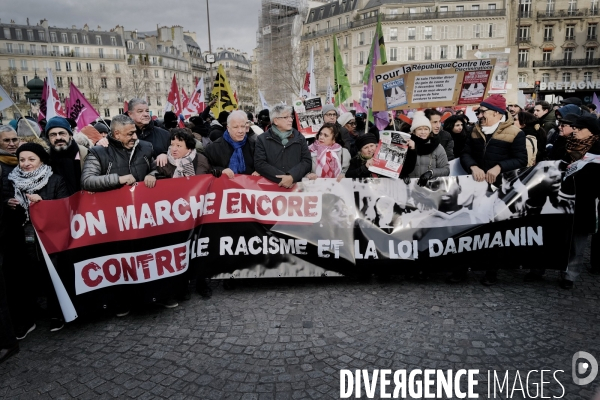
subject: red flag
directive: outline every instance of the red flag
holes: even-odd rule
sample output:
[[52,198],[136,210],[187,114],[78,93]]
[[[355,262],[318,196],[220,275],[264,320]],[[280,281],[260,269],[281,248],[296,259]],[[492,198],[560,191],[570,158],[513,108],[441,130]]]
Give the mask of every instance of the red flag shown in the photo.
[[100,117],[99,113],[96,110],[83,95],[75,85],[71,82],[70,87],[70,99],[71,107],[68,111],[68,116],[76,121],[77,125],[80,129],[93,122]]
[[171,86],[171,89],[168,95],[167,101],[171,104],[173,113],[178,117],[181,113],[183,109],[182,104],[180,92],[179,92],[175,74],[174,74]]
[[124,113],[127,113],[128,111],[128,102],[126,101],[124,101],[124,108],[123,106]]
[[189,98],[184,89],[184,88],[181,89],[182,95],[182,101],[183,109],[185,109],[188,105],[190,99]]

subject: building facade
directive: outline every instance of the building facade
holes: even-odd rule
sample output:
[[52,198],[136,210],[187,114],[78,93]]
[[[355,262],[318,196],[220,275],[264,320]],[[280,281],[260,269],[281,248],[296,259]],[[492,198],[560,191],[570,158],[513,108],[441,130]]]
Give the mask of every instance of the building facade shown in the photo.
[[591,102],[595,90],[600,91],[600,59],[598,53],[598,26],[600,19],[598,0],[523,0],[512,2],[513,14],[517,17],[513,18],[510,41],[518,45],[519,51],[519,76],[518,85],[526,93],[532,94],[536,92],[535,83],[539,81],[538,97],[555,102],[561,97],[572,97],[575,93],[586,102]]
[[[238,108],[247,111],[254,111],[254,92],[252,62],[247,53],[241,51],[233,48],[228,48],[218,47],[214,53],[215,57],[215,62],[213,65],[213,76],[216,76],[216,72],[219,66],[223,66],[231,88],[237,94],[238,102]],[[207,93],[212,93],[212,86],[211,86]]]
[[352,88],[352,98],[346,101],[346,106],[350,106],[353,100],[359,100],[363,86],[362,77],[375,33],[378,16],[381,22],[386,46],[388,64],[401,64],[420,62],[464,59],[469,50],[503,47],[508,43],[507,29],[510,16],[506,0],[478,1],[474,0],[460,1],[439,0],[435,1],[401,0],[339,0],[310,9],[303,29],[302,42],[305,52],[314,47],[318,95],[325,96],[328,80],[333,83],[333,58],[332,54],[333,36],[337,39],[341,54]]

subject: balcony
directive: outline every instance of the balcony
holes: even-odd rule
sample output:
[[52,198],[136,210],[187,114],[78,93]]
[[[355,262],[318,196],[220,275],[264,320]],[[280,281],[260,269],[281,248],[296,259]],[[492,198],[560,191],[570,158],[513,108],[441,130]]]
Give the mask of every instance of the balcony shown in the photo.
[[573,35],[568,35],[566,36],[565,37],[565,41],[571,40],[575,40],[575,36]]
[[88,59],[92,58],[97,59],[101,58],[106,59],[112,59],[116,60],[125,59],[125,56],[119,56],[104,54],[101,56],[97,53],[77,54],[73,52],[67,53],[58,52],[50,51],[26,51],[22,53],[9,52],[5,49],[0,49],[0,54],[10,54],[16,56],[34,56],[51,57],[55,58],[57,57],[80,58]]
[[588,41],[593,41],[597,40],[597,35],[595,34],[591,35],[588,35],[587,38]]
[[593,16],[598,15],[598,9],[594,8],[589,9],[587,8],[581,8],[583,9],[565,10],[552,10],[542,11],[537,13],[537,19],[570,19],[587,16]]
[[518,17],[524,19],[530,18],[532,17],[532,13],[531,10],[523,10],[518,13]]
[[553,42],[554,40],[553,36],[547,36],[543,38],[543,41],[548,42]]
[[415,56],[413,54],[412,56],[410,55],[409,54],[408,59],[409,61],[413,61],[415,60]]
[[424,35],[424,39],[427,40],[432,40],[433,36],[431,35]]
[[529,36],[525,36],[521,37],[517,37],[516,39],[516,42],[517,44],[522,43],[530,43],[531,41],[531,37]]
[[344,30],[346,30],[351,27],[352,27],[352,23],[347,23],[349,24],[342,24],[338,26],[334,27],[327,28],[310,32],[303,35],[302,36],[302,40],[305,40],[319,37],[333,33]]
[[600,58],[584,58],[582,59],[569,59],[555,60],[551,60],[533,61],[533,67],[536,68],[544,67],[548,68],[559,67],[573,67],[600,66]]
[[528,68],[529,66],[529,62],[527,61],[519,61],[518,64],[518,68]]
[[398,39],[398,37],[396,36],[390,36],[390,41],[397,41]]
[[408,40],[416,40],[416,35],[410,35],[409,37],[408,35]]

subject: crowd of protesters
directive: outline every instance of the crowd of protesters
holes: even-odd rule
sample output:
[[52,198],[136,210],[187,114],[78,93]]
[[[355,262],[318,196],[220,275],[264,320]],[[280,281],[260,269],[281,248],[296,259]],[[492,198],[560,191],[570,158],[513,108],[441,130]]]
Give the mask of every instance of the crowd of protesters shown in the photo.
[[[159,180],[209,174],[222,179],[232,179],[238,174],[261,176],[285,188],[290,188],[303,179],[380,177],[369,170],[379,141],[379,131],[362,113],[340,112],[332,105],[323,106],[323,124],[314,139],[308,140],[297,130],[293,109],[285,105],[277,105],[254,116],[243,111],[222,112],[215,118],[210,111],[211,102],[202,114],[189,119],[184,128],[178,126],[178,117],[167,112],[162,123],[152,120],[146,101],[132,98],[125,114],[77,130],[74,121],[59,117],[37,123],[25,118],[0,126],[0,159],[2,204],[0,230],[3,259],[0,273],[0,362],[18,351],[18,342],[35,329],[39,308],[36,299],[41,292],[45,296],[51,332],[64,328],[59,305],[38,247],[29,216],[29,205],[40,201],[65,198],[79,191],[100,192],[140,184],[153,189]],[[462,111],[446,115],[435,109],[415,112],[409,119],[392,119],[386,129],[406,132],[410,138],[401,178],[416,178],[421,187],[431,180],[450,175],[449,162],[457,158],[463,169],[477,181],[499,186],[500,175],[548,160],[562,160],[567,165],[579,160],[587,153],[600,154],[600,125],[596,115],[577,98],[565,99],[560,106],[538,101],[530,111],[516,104],[507,105],[503,95],[491,95],[476,108],[477,123],[472,123]],[[569,182],[575,201],[575,222],[570,259],[560,282],[562,288],[571,289],[583,265],[582,254],[589,236],[593,233],[592,258],[593,272],[600,273],[599,240],[595,225],[600,187],[598,180],[600,165],[590,163],[571,177]],[[189,283],[195,280],[198,294],[211,297],[210,279],[187,270],[179,290],[156,300],[155,304],[168,308],[178,307],[178,302],[190,298]],[[125,317],[133,303],[125,285],[116,296],[115,315]],[[458,283],[466,280],[468,266],[455,266],[447,282]],[[497,283],[497,270],[503,266],[496,262],[485,274],[482,283],[489,286]],[[545,270],[536,268],[524,276],[527,281],[541,280]]]

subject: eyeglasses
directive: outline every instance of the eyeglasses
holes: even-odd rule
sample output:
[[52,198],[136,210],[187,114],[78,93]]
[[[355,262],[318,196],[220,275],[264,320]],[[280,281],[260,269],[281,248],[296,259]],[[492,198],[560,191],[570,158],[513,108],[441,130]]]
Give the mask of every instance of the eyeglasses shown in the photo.
[[337,113],[328,113],[324,114],[324,116],[333,117],[337,117]]
[[560,127],[571,127],[572,125],[568,123],[564,122],[559,122],[558,125]]
[[485,113],[487,111],[491,111],[488,109],[479,109],[475,111],[476,116],[477,115]]
[[350,121],[352,122],[348,122],[347,125],[356,126],[356,122],[354,121]]
[[293,119],[293,117],[291,115],[289,116],[275,117],[275,119],[279,118],[280,119]]
[[69,136],[69,133],[66,131],[59,131],[61,132],[56,132],[48,133],[48,137],[51,138],[59,137],[60,136],[65,137]]
[[17,143],[19,142],[19,138],[6,138],[8,139],[3,139],[2,142],[7,143]]

